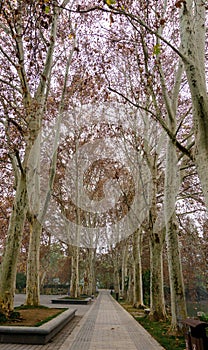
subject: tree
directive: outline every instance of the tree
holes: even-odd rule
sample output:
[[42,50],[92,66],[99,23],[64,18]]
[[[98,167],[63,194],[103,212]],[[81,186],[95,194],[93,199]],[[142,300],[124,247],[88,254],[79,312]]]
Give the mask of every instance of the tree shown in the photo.
[[[176,127],[172,127],[173,111],[168,100],[166,91],[164,94],[164,81],[161,82],[163,96],[170,122],[164,123],[160,113],[158,113],[159,108],[155,93],[156,89],[151,89],[153,80],[155,84],[154,76],[150,74],[151,60],[147,57],[150,45],[154,42],[154,37],[156,38],[155,43],[152,49],[153,53],[156,57],[155,61],[156,65],[156,72],[159,71],[162,75],[160,67],[158,57],[162,51],[161,41],[174,51],[182,60],[185,66],[186,65],[187,57],[183,53],[181,49],[186,45],[190,45],[190,40],[185,39],[185,43],[182,42],[182,46],[178,49],[171,43],[172,37],[168,37],[168,39],[164,37],[161,29],[165,26],[166,22],[165,16],[170,10],[170,6],[167,12],[167,3],[157,2],[157,4],[153,1],[151,5],[155,9],[156,17],[155,19],[153,12],[151,18],[149,15],[151,11],[148,3],[147,5],[142,4],[141,7],[144,6],[144,12],[148,15],[148,18],[140,19],[139,15],[137,17],[138,11],[134,6],[134,2],[132,2],[130,10],[128,11],[123,7],[118,7],[121,5],[116,3],[115,5],[110,7],[111,16],[114,15],[122,14],[129,20],[129,24],[135,29],[139,28],[141,34],[145,31],[152,35],[152,39],[146,39],[149,43],[149,47],[144,45],[144,38],[142,38],[143,42],[144,55],[145,59],[145,68],[146,76],[148,77],[146,87],[146,91],[150,92],[156,112],[155,115],[172,140],[168,145],[168,149],[170,152],[171,143],[176,145],[181,151],[192,159],[194,159],[188,149],[182,146],[175,137],[179,129],[179,127],[176,133]],[[178,318],[184,318],[186,314],[184,296],[184,291],[180,263],[177,232],[174,222],[174,214],[173,214],[172,218],[167,219],[168,215],[167,212],[170,212],[170,205],[171,207],[171,213],[175,213],[174,212],[174,204],[170,204],[171,198],[170,194],[172,190],[172,193],[175,197],[174,188],[169,181],[168,192],[166,187],[165,204],[166,226],[168,234],[167,235],[169,253],[172,252],[169,256],[170,266],[170,276],[175,276],[175,281],[179,282],[177,287],[171,288],[172,294],[176,296],[172,300],[172,304],[175,305],[180,303],[181,307],[180,308]],[[202,33],[201,34],[202,41],[198,41],[203,44],[198,51],[200,52],[204,52],[203,45],[204,47],[204,16],[205,6],[204,2],[199,2],[201,7],[197,9],[198,3],[193,6],[190,0],[188,7],[189,17],[188,26],[183,24],[183,28],[180,32],[186,31],[194,21],[190,20],[193,13],[197,14],[198,18],[197,28],[198,24]],[[126,94],[115,88],[109,90],[119,93],[118,94],[139,107],[144,109],[141,103],[134,102],[136,99],[134,91],[133,93],[133,98],[129,97],[130,88]],[[175,9],[178,8],[183,8],[183,14],[187,13],[186,3],[178,2]],[[173,305],[172,313],[173,328],[176,327],[176,320],[177,316]],[[169,161],[167,172],[172,173],[169,170],[172,165],[175,171],[173,159],[167,158]],[[173,104],[176,104],[178,94],[173,89]],[[192,43],[194,40],[196,45],[195,28],[192,27]],[[180,78],[176,83],[177,90],[180,85]],[[205,72],[203,70],[202,75],[202,82],[206,80],[203,77]],[[179,31],[173,34],[177,37]],[[173,252],[178,252],[178,254],[173,255]],[[196,84],[196,79],[192,79],[192,84],[195,80]],[[166,175],[166,186],[168,180]],[[174,242],[174,248],[170,243],[172,243]],[[190,85],[191,78],[189,79],[189,87]],[[139,69],[143,72],[143,67]],[[165,72],[169,72],[167,68]],[[179,26],[176,28],[179,30]],[[151,113],[150,109],[149,107],[150,115]],[[204,53],[203,56],[202,54],[204,61]],[[144,30],[141,29],[142,26]],[[173,259],[175,259],[174,264]],[[155,104],[156,101],[157,107]],[[165,62],[164,57],[163,60]]]
[[195,142],[195,146],[194,159],[200,179],[203,190],[206,205],[208,208],[208,195],[206,171],[204,170],[208,163],[208,146],[207,142],[208,128],[208,102],[206,82],[205,57],[205,48],[206,8],[205,1],[201,0],[196,2],[191,0],[181,4],[180,17],[180,27],[181,47],[182,59],[184,66],[189,86],[192,99],[192,109],[194,126]]
[[[182,146],[176,137],[162,120],[158,118],[159,121],[168,134],[174,144],[186,154],[194,159],[202,186],[206,204],[208,204],[207,195],[207,179],[205,174],[204,167],[208,159],[207,152],[207,117],[208,103],[206,83],[205,55],[206,31],[206,14],[207,8],[204,0],[195,1],[189,0],[185,2],[181,1],[167,3],[153,1],[147,4],[142,3],[140,8],[136,8],[133,1],[128,11],[118,3],[112,4],[108,8],[100,8],[101,10],[109,12],[116,15],[123,15],[136,30],[143,28],[147,31],[152,39],[159,38],[165,47],[167,52],[170,48],[175,57],[181,58],[184,67],[191,96],[195,141],[195,146],[194,155],[191,155],[186,148]],[[165,29],[161,35],[158,28],[171,26],[172,17],[174,16],[176,30],[170,36],[166,35]],[[153,53],[157,54],[161,52],[163,48],[162,45],[156,43]],[[154,15],[150,17],[151,8],[155,8],[157,17],[156,20]],[[141,11],[143,6],[143,12],[141,18],[138,11]]]
[[[58,208],[69,221],[77,224],[75,232],[64,226],[61,234],[69,236],[69,244],[73,246],[72,275],[76,277],[71,284],[77,295],[79,280],[79,250],[80,240],[92,248],[97,237],[84,235],[81,226],[86,230],[99,228],[99,244],[106,243],[116,248],[114,263],[116,280],[115,287],[119,293],[120,269],[122,265],[122,290],[124,290],[124,280],[126,268],[126,258],[121,265],[119,240],[126,235],[126,226],[117,225],[114,231],[113,225],[127,215],[135,197],[135,179],[139,172],[129,175],[130,161],[126,168],[120,165],[124,159],[131,158],[129,143],[149,166],[153,187],[151,200],[148,204],[149,220],[145,220],[144,229],[150,235],[151,258],[151,315],[158,319],[166,318],[163,285],[163,266],[162,257],[166,231],[172,304],[172,328],[178,328],[177,319],[185,316],[183,284],[179,248],[178,224],[175,209],[177,202],[176,179],[178,162],[182,166],[188,162],[187,158],[196,165],[208,206],[207,174],[204,168],[208,160],[207,126],[208,102],[206,88],[205,44],[206,40],[205,25],[207,8],[204,0],[168,1],[129,2],[128,7],[121,2],[107,3],[101,6],[99,1],[90,8],[92,2],[73,2],[70,8],[67,1],[38,2],[27,2],[26,6],[20,1],[3,2],[1,9],[2,22],[0,26],[2,34],[0,52],[2,78],[0,82],[2,88],[1,111],[10,162],[13,166],[16,192],[1,272],[2,285],[0,292],[2,311],[8,314],[12,308],[16,263],[26,216],[30,224],[31,239],[28,272],[27,303],[38,303],[39,254],[40,234],[42,229],[41,210],[47,210],[47,200],[44,204],[39,201],[41,184],[39,176],[41,151],[38,139],[40,128],[47,123],[47,119],[54,120],[65,112],[76,116],[78,127],[73,137],[71,128],[69,142],[65,139],[50,159],[52,165],[48,173],[47,194],[50,199],[52,191],[58,202]],[[62,187],[67,161],[77,154],[77,149],[85,144],[108,138],[108,146],[113,145],[113,139],[120,136],[128,153],[125,157],[121,143],[115,144],[119,152],[114,154],[114,159],[97,159],[98,149],[104,150],[103,145],[89,148],[94,155],[93,164],[84,173],[84,189],[91,200],[103,201],[107,181],[117,182],[117,193],[123,192],[114,208],[101,213],[80,209],[80,187],[76,186],[77,207],[68,199],[69,189]],[[140,280],[137,301],[141,302],[141,265],[136,235],[133,250],[134,269],[129,269],[131,291],[136,292],[136,281]],[[128,122],[137,110],[133,131],[143,134],[132,141],[133,132],[124,130],[127,120],[120,118],[120,111],[128,116]],[[36,188],[36,195],[29,189],[32,206],[28,206],[27,180],[29,157],[33,174],[29,176]],[[164,136],[160,130],[150,136],[149,130],[156,130],[153,119],[158,121],[169,137],[165,153],[161,146]],[[106,113],[111,107],[118,117],[111,118],[111,122],[102,123],[105,115],[101,110],[101,103]],[[68,70],[70,63],[69,52],[77,52],[70,74]],[[8,211],[5,200],[3,211],[5,223]],[[74,20],[78,25],[76,34],[70,25]],[[95,122],[90,119],[95,112],[100,115]],[[75,45],[75,36],[79,36],[79,50]],[[69,157],[64,160],[67,144],[69,148]],[[114,233],[114,242],[109,242],[109,235]],[[177,77],[174,67],[179,67]],[[91,102],[98,102],[90,109]],[[166,153],[166,168],[163,161]],[[152,146],[151,137],[156,142]],[[93,260],[89,253],[89,262]],[[31,150],[35,153],[32,159]],[[90,121],[92,125],[85,125]]]
[[[60,15],[62,11],[54,4],[47,7],[40,2],[35,3],[29,2],[26,7],[23,1],[18,1],[17,3],[9,2],[3,2],[1,9],[2,23],[1,28],[3,44],[5,38],[9,39],[6,46],[1,45],[1,55],[3,78],[1,81],[2,86],[6,88],[1,100],[5,116],[4,118],[5,130],[8,135],[8,139],[10,142],[9,127],[11,122],[19,130],[22,140],[21,146],[17,149],[11,149],[10,156],[15,173],[16,181],[16,192],[7,235],[7,243],[5,248],[1,270],[0,305],[1,311],[7,315],[13,310],[13,300],[17,261],[19,251],[21,242],[26,215],[28,209],[27,186],[27,164],[30,153],[35,141],[38,137],[43,120],[49,90],[53,57],[57,35],[57,26]],[[69,1],[64,1],[62,5],[66,6]],[[38,155],[34,164],[34,169],[37,164]],[[34,218],[38,213],[33,213]],[[31,16],[32,12],[36,16]]]

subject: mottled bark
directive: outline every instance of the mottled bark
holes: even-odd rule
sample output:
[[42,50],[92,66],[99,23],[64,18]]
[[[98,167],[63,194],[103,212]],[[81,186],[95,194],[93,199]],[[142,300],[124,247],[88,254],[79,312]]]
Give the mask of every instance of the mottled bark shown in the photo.
[[206,29],[205,20],[205,2],[202,0],[192,1],[194,0],[188,0],[182,4],[184,5],[181,10],[180,23],[181,42],[182,52],[185,56],[183,62],[192,98],[192,109],[194,125],[195,141],[195,162],[201,183],[206,204],[207,209],[208,207],[208,171],[207,173],[208,165],[208,99],[206,82],[205,63],[205,33]]
[[120,282],[119,273],[118,266],[114,265],[114,290],[116,294],[117,292],[119,296],[120,294]]
[[163,276],[163,260],[164,232],[154,233],[151,238],[150,245],[151,262],[150,260],[151,273],[150,298],[150,317],[155,320],[165,320],[167,316],[166,314],[165,305],[164,291]]
[[129,280],[128,278],[128,283],[127,298],[127,302],[133,305],[134,299],[134,280],[133,271],[133,267],[131,267],[133,266],[129,267],[128,274]]
[[120,284],[119,267],[120,267],[119,260],[119,247],[115,247],[114,251],[113,252],[113,257],[112,255],[113,263],[114,279],[114,289],[115,293],[117,293],[120,298]]
[[142,240],[142,230],[140,227],[133,235],[133,278],[134,282],[133,289],[133,303],[134,307],[141,308],[145,307],[144,306],[143,297],[143,292],[142,273],[142,269],[141,252],[142,246],[141,248]]
[[[18,63],[14,67],[17,71],[17,75],[19,79],[21,97],[23,110],[22,112],[25,124],[27,124],[27,130],[23,136],[25,141],[25,148],[22,156],[23,160],[22,162],[17,151],[17,164],[18,171],[17,182],[17,188],[8,231],[7,236],[7,246],[6,244],[0,275],[1,279],[0,292],[0,307],[7,315],[13,308],[13,300],[15,287],[16,269],[18,256],[20,248],[26,214],[28,208],[27,189],[27,184],[28,161],[32,147],[40,131],[47,95],[46,90],[49,86],[49,80],[53,59],[53,54],[55,45],[57,28],[57,21],[61,12],[58,8],[54,7],[53,15],[50,34],[50,41],[43,69],[39,76],[39,83],[36,92],[31,94],[29,80],[27,74],[27,68],[25,64],[25,45],[23,44],[25,17],[25,13],[22,9],[22,3],[18,1],[18,15],[15,19],[15,26],[11,23],[14,30],[12,36],[15,42]],[[39,224],[36,225],[35,218],[39,213],[32,213],[33,219],[31,222],[32,226],[35,221],[32,237],[35,239],[29,244],[31,249],[28,266],[31,271],[28,271],[28,282],[30,279],[31,285],[27,287],[30,294],[34,291],[35,297],[30,296],[30,301],[34,299],[38,300],[39,286],[38,278],[38,264],[37,260],[39,256],[37,245],[39,244],[40,233]],[[32,267],[32,256],[35,259]],[[7,20],[7,15],[5,10],[5,15]],[[34,268],[37,269],[35,274]],[[67,0],[63,2],[67,4]]]
[[87,248],[86,250],[87,252],[85,260],[85,267],[84,278],[84,282],[83,293],[90,296],[95,293],[94,288],[94,267],[95,269],[94,261],[95,257],[94,256],[94,248]]
[[187,318],[186,302],[185,297],[185,291],[183,279],[181,260],[178,236],[178,230],[176,218],[174,214],[169,220],[166,226],[166,233],[168,256],[169,278],[170,282],[171,302],[171,327],[170,332],[174,334],[182,333],[184,327],[183,320]]
[[124,240],[122,243],[122,258],[121,275],[121,293],[123,298],[126,298],[126,294],[127,290],[126,285],[126,279],[128,278],[127,274],[127,270],[128,254],[128,240]]
[[[71,52],[67,61],[61,99],[59,105],[53,148],[56,150],[52,156],[50,171],[48,175],[48,185],[46,198],[44,203],[40,203],[40,181],[39,177],[40,171],[40,133],[33,146],[33,151],[32,158],[30,155],[30,162],[32,161],[30,167],[32,171],[30,175],[34,180],[35,184],[33,198],[33,206],[28,215],[30,218],[30,240],[28,257],[27,272],[26,305],[38,305],[40,300],[39,275],[39,261],[40,239],[42,231],[42,222],[44,221],[44,217],[47,211],[55,178],[57,157],[57,146],[59,138],[61,120],[64,107],[64,101],[66,92],[66,88],[69,71],[69,67],[71,63],[73,53],[75,49],[75,40]],[[42,118],[44,111],[46,97],[50,88],[50,77],[57,33],[57,29],[59,18],[61,12],[57,8],[54,12],[50,35],[51,39],[47,54],[42,76],[44,76],[44,81],[41,79],[35,95],[39,109],[35,119],[39,123],[38,127],[38,131],[40,131]],[[42,204],[42,212],[40,212],[40,204]],[[67,0],[64,2],[67,4]],[[46,88],[46,82],[48,83]]]
[[0,268],[0,308],[0,312],[4,313],[7,317],[13,310],[14,306],[13,301],[15,290],[16,275],[17,263],[21,244],[23,231],[27,209],[27,197],[26,176],[22,172],[18,181],[16,193],[14,201],[7,234],[7,238],[2,262]]
[[[180,175],[178,167],[178,161],[176,149],[171,140],[169,139],[167,143],[166,156],[165,178],[164,199],[164,214],[166,233],[167,250],[170,286],[171,298],[171,327],[170,332],[178,334],[183,326],[182,321],[187,317],[185,297],[185,293],[182,270],[178,234],[178,228],[175,210],[176,201],[180,183]],[[181,83],[181,78],[183,71],[181,63],[180,61],[176,74],[174,88],[172,92],[172,101],[169,97],[162,71],[161,74],[161,80],[163,91],[163,95],[167,111],[167,123],[172,133],[176,133],[176,114],[178,103],[177,104]]]
[[[169,275],[171,298],[171,333],[177,333],[181,331],[183,327],[182,321],[187,317],[186,305],[185,296],[185,290],[184,286],[182,270],[178,234],[178,228],[177,221],[175,213],[175,207],[176,199],[180,182],[179,178],[179,174],[177,164],[177,157],[176,150],[170,139],[168,142],[166,156],[165,185],[164,194],[164,205],[165,223],[166,231],[167,251],[168,259]],[[174,132],[175,126],[173,120],[170,126]]]
[[76,298],[78,297],[80,293],[79,288],[79,247],[77,246],[71,246],[71,271],[70,290],[70,296]]
[[26,305],[36,306],[39,305],[40,301],[40,294],[39,281],[40,275],[39,277],[40,263],[39,259],[40,243],[40,236],[42,231],[42,227],[40,223],[37,219],[33,217],[30,222],[30,236],[29,249],[27,263],[27,273],[26,296],[26,302],[25,300]]
[[152,182],[153,186],[152,191],[152,205],[149,216],[149,223],[150,245],[150,310],[150,318],[157,320],[165,320],[167,316],[165,308],[164,289],[163,278],[163,250],[165,239],[165,231],[163,227],[160,223],[160,219],[159,215],[157,211],[157,185],[158,187],[157,179],[158,175],[157,166],[157,156],[153,157],[149,157],[150,168],[152,175]]

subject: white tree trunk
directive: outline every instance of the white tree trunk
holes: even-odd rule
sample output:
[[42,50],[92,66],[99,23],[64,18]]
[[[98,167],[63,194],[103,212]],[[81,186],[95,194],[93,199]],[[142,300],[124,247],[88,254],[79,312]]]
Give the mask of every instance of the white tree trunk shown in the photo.
[[208,171],[207,173],[208,165],[208,99],[206,83],[205,64],[205,33],[206,29],[205,20],[205,1],[201,0],[194,1],[192,0],[187,0],[183,5],[180,18],[180,26],[182,50],[183,53],[186,58],[183,61],[191,93],[193,110],[192,109],[194,123],[195,141],[195,162],[200,179],[207,208],[208,208]]
[[[31,213],[29,213],[30,219],[30,240],[28,256],[27,273],[26,304],[29,305],[38,305],[40,300],[39,275],[39,263],[40,238],[42,231],[42,222],[46,213],[50,199],[54,181],[56,171],[57,153],[57,145],[59,137],[61,120],[64,107],[64,100],[65,96],[70,64],[71,64],[72,56],[75,49],[75,40],[71,52],[67,60],[65,75],[60,104],[59,103],[58,117],[56,125],[56,130],[53,147],[56,149],[52,157],[48,185],[47,194],[45,202],[43,205],[42,213],[40,213],[40,187],[39,178],[40,170],[39,172],[40,164],[40,144],[41,140],[39,136],[33,147],[34,154],[32,167],[35,171],[34,180],[36,184],[34,196],[35,196],[35,214],[34,211],[34,207]],[[47,89],[50,90],[50,75],[53,62],[53,56],[57,32],[57,27],[60,13],[57,9],[53,18],[53,23],[51,29],[51,40],[46,59],[45,65],[42,76],[48,83]],[[36,116],[36,121],[39,122],[39,130],[44,109],[45,97],[47,94],[45,92],[46,86],[41,77],[36,96],[39,106],[39,112]],[[39,215],[39,223],[37,219],[37,215]],[[67,0],[64,2],[67,3]]]
[[94,267],[95,269],[94,262],[94,248],[87,248],[87,255],[85,261],[85,266],[84,279],[84,283],[83,294],[90,296],[93,294],[94,294]]
[[185,290],[184,286],[182,270],[180,252],[178,236],[178,228],[176,219],[174,213],[168,223],[166,227],[166,233],[168,256],[169,277],[170,281],[171,303],[171,327],[170,332],[174,334],[182,333],[183,327],[183,320],[187,318],[186,302],[185,297]]
[[150,242],[150,249],[151,259],[150,263],[151,269],[150,268],[151,274],[150,297],[150,317],[155,320],[165,320],[167,316],[166,317],[165,302],[164,294],[163,273],[163,250],[164,242],[163,238],[161,240],[161,236],[163,237],[163,233],[158,233],[160,234],[155,233]]
[[126,298],[126,291],[127,293],[126,286],[126,279],[128,278],[127,274],[127,270],[128,254],[128,240],[124,240],[122,246],[122,258],[121,275],[121,292],[123,297]]
[[152,174],[152,182],[153,186],[152,195],[152,206],[149,215],[149,222],[150,244],[150,310],[150,317],[155,320],[165,320],[167,316],[165,308],[164,287],[163,278],[163,250],[165,239],[165,233],[164,229],[157,225],[158,214],[157,209],[157,202],[156,198],[157,190],[157,157],[149,157],[149,162],[150,170]]
[[127,298],[127,302],[133,305],[134,297],[134,273],[132,264],[130,263],[131,266],[129,267],[128,272],[128,281]]
[[77,246],[72,246],[71,249],[72,256],[71,257],[71,271],[70,290],[70,296],[76,298],[78,297],[80,293],[79,290],[79,247]]
[[134,282],[133,303],[134,307],[138,308],[142,308],[144,307],[143,296],[143,292],[142,273],[142,269],[141,252],[142,246],[141,248],[142,240],[142,230],[141,228],[134,232],[133,237],[133,276]]
[[169,279],[170,281],[171,303],[171,332],[176,333],[182,331],[183,325],[182,321],[187,317],[185,297],[185,291],[184,287],[182,270],[180,253],[178,235],[178,227],[175,212],[175,206],[176,198],[178,191],[178,185],[177,183],[179,175],[177,169],[177,156],[175,147],[171,141],[172,140],[168,140],[166,156],[165,186],[164,201],[165,220],[166,228],[167,253],[168,255]]
[[30,236],[29,249],[27,263],[27,273],[26,296],[26,302],[25,300],[26,305],[36,306],[39,305],[40,301],[40,292],[39,281],[40,277],[39,273],[40,267],[39,253],[40,247],[40,236],[42,231],[42,227],[40,223],[37,219],[37,218],[32,217],[32,222],[30,222]]
[[[185,297],[185,293],[182,270],[180,253],[178,235],[178,228],[175,210],[176,201],[180,183],[180,173],[178,167],[178,161],[176,148],[170,139],[168,139],[166,153],[165,179],[164,196],[164,220],[166,231],[167,252],[168,258],[169,277],[171,297],[171,332],[176,334],[181,331],[183,326],[182,321],[187,317]],[[178,99],[181,83],[181,79],[183,71],[183,67],[180,61],[176,73],[174,88],[172,90],[172,99],[170,99],[167,89],[162,68],[160,67],[162,90],[167,112],[167,123],[172,133],[175,134],[176,130],[176,113],[178,105]]]
[[119,247],[115,247],[113,253],[112,257],[113,263],[114,279],[114,290],[118,297],[119,299],[120,295],[120,284],[119,267]]
[[[27,164],[31,149],[40,131],[41,120],[45,102],[45,94],[46,86],[51,69],[53,52],[54,49],[58,15],[60,11],[57,9],[53,19],[51,34],[51,41],[49,46],[45,64],[39,83],[38,87],[33,100],[30,93],[30,89],[26,72],[25,61],[25,55],[23,41],[23,27],[24,15],[21,11],[21,7],[18,3],[19,9],[19,15],[16,19],[15,28],[16,31],[15,42],[17,49],[17,58],[19,62],[17,72],[22,92],[22,105],[25,110],[27,117],[26,121],[28,126],[26,134],[24,135],[26,144],[24,154],[23,156],[24,160],[22,163],[18,155],[18,165],[20,172],[12,213],[10,219],[10,223],[7,236],[7,244],[5,248],[4,256],[1,268],[0,306],[7,314],[13,309],[13,301],[15,286],[17,261],[19,253],[26,214],[26,210],[28,209],[27,188]],[[34,102],[35,100],[39,102],[36,105]],[[37,237],[36,241],[37,243],[39,238]],[[32,244],[29,245],[34,249]]]
[[22,173],[18,181],[16,193],[13,205],[12,213],[10,219],[9,226],[7,234],[7,239],[4,253],[0,271],[0,312],[4,313],[7,317],[13,310],[14,306],[13,301],[15,290],[16,275],[17,263],[18,258],[21,244],[23,231],[27,209],[27,195],[26,178],[25,173]]

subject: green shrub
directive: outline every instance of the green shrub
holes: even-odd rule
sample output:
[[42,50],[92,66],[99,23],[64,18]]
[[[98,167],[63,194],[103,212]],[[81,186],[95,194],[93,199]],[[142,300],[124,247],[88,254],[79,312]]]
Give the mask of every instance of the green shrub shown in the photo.
[[200,315],[200,320],[206,322],[208,322],[208,315],[206,314],[201,316]]
[[0,323],[3,323],[7,321],[7,317],[4,315],[6,314],[0,313]]
[[9,318],[10,319],[12,320],[20,318],[20,313],[16,311],[14,311],[10,313]]

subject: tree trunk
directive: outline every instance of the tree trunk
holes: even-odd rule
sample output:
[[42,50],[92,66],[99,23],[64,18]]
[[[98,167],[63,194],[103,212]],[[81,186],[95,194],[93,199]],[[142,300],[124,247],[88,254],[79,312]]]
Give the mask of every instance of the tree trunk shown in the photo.
[[[59,138],[60,126],[64,105],[64,99],[66,91],[66,86],[69,72],[69,68],[74,50],[74,45],[71,54],[68,58],[66,66],[65,75],[61,99],[59,105],[59,113],[56,128],[53,146],[56,150],[52,155],[50,171],[48,178],[48,185],[46,198],[43,204],[42,212],[40,212],[40,141],[41,143],[40,132],[47,94],[45,90],[50,89],[50,77],[53,60],[53,56],[57,33],[57,27],[61,11],[57,7],[54,12],[50,34],[50,44],[47,52],[45,64],[43,70],[35,96],[38,110],[34,116],[34,119],[38,136],[35,140],[30,158],[30,170],[32,170],[29,175],[34,188],[34,192],[32,196],[33,208],[29,214],[30,218],[30,240],[28,257],[27,272],[26,305],[38,305],[40,300],[39,275],[39,261],[40,239],[44,217],[47,210],[51,195],[56,171],[57,152],[57,144]],[[64,1],[67,5],[68,0]],[[47,89],[46,86],[46,81],[47,83]]]
[[[160,235],[155,233],[150,241],[150,249],[151,259],[150,263],[151,267],[151,274],[150,297],[150,309],[151,307],[150,316],[151,318],[158,321],[161,320],[165,320],[167,316],[166,317],[165,302],[164,296],[163,273],[163,246],[164,244],[163,239],[160,238]],[[163,235],[163,233],[160,234]]]
[[127,275],[127,270],[128,252],[128,240],[125,240],[121,243],[123,243],[122,255],[122,259],[121,276],[121,290],[122,296],[125,300],[126,299],[126,295],[127,291],[126,284],[128,276]]
[[21,173],[18,183],[11,216],[7,235],[7,239],[0,272],[0,312],[5,314],[7,317],[13,311],[14,307],[13,302],[15,290],[16,272],[17,266],[17,262],[19,254],[22,238],[23,231],[25,220],[27,208],[27,198],[26,177],[24,173]]
[[72,246],[71,249],[72,256],[71,259],[71,271],[70,290],[70,296],[76,298],[78,297],[80,293],[79,292],[79,247],[77,246]]
[[27,274],[26,297],[26,305],[36,306],[39,305],[40,301],[39,274],[39,264],[40,264],[39,260],[40,240],[40,236],[42,231],[42,227],[40,223],[37,219],[38,218],[33,217],[30,223],[30,236],[29,249],[27,263]]
[[206,29],[205,20],[205,2],[202,0],[195,1],[191,0],[187,0],[183,5],[180,18],[180,25],[182,52],[185,57],[183,60],[185,70],[192,97],[193,114],[195,138],[195,162],[201,183],[205,200],[206,206],[208,209],[208,174],[207,170],[208,168],[208,101],[205,68],[205,33]]
[[[185,292],[182,271],[178,235],[178,228],[175,211],[175,205],[180,184],[177,153],[176,154],[176,149],[171,140],[168,138],[166,153],[165,181],[164,196],[164,213],[166,232],[167,251],[171,298],[171,327],[170,332],[174,334],[180,333],[183,326],[181,321],[187,317],[185,297]],[[178,103],[178,97],[180,89],[183,70],[183,68],[180,61],[178,67],[176,74],[174,88],[172,92],[172,101],[169,97],[167,90],[163,73],[161,71],[161,80],[163,91],[163,95],[167,111],[167,122],[170,129],[174,135],[176,132],[176,115]]]
[[87,248],[87,256],[85,262],[85,268],[84,279],[84,283],[83,294],[89,295],[90,297],[93,293],[94,295],[94,249],[92,248]]
[[[29,206],[27,215],[29,223],[30,231],[29,245],[27,261],[27,275],[26,294],[26,298],[25,305],[35,306],[39,305],[40,300],[39,281],[39,257],[40,241],[40,237],[42,230],[42,226],[38,217],[40,210],[40,144],[40,135],[39,133],[33,145],[28,161],[28,168],[27,172],[28,182],[28,194]],[[41,118],[38,114],[35,119],[37,120],[38,130],[40,127],[40,122]]]
[[133,269],[132,265],[129,269],[128,274],[129,279],[128,280],[127,298],[127,302],[133,305],[134,299],[134,278],[133,273]]
[[170,140],[168,142],[166,156],[165,186],[164,201],[165,222],[166,228],[167,253],[168,255],[169,278],[170,282],[171,302],[171,333],[176,334],[182,331],[183,326],[182,321],[187,317],[185,297],[185,292],[183,280],[181,261],[179,245],[177,225],[176,217],[175,212],[175,204],[179,186],[178,182],[177,159],[176,149]]
[[[46,86],[49,85],[49,78],[53,61],[53,54],[55,43],[57,28],[57,21],[60,11],[55,6],[54,15],[52,21],[50,35],[50,41],[42,74],[40,74],[38,87],[32,99],[30,90],[30,86],[28,82],[27,71],[25,64],[25,54],[23,42],[23,34],[24,30],[23,26],[23,22],[25,22],[24,14],[21,10],[21,6],[18,5],[18,16],[15,20],[16,35],[13,35],[17,49],[17,59],[20,65],[16,65],[20,86],[20,90],[22,93],[22,104],[23,112],[27,117],[26,122],[28,127],[24,136],[26,141],[24,156],[24,160],[22,163],[17,151],[17,160],[20,173],[13,207],[7,237],[7,241],[3,261],[1,267],[0,280],[1,278],[0,295],[0,309],[4,310],[4,314],[9,314],[13,308],[13,302],[15,287],[16,269],[26,215],[26,212],[28,208],[27,185],[28,161],[32,147],[39,133],[43,114],[45,106],[46,92]],[[36,289],[34,293],[38,293]],[[37,243],[39,238],[37,236]]]
[[119,296],[120,294],[120,283],[119,274],[118,267],[116,266],[114,266],[114,289],[116,294],[117,292]]
[[115,250],[113,260],[114,277],[114,290],[118,299],[119,299],[120,295],[120,285],[119,268],[119,263],[118,254],[119,254],[117,250],[118,250],[118,247],[116,247]]
[[169,277],[170,281],[171,303],[171,327],[170,332],[174,334],[181,333],[183,329],[183,325],[182,321],[187,318],[186,304],[185,297],[185,290],[183,280],[180,252],[178,237],[177,232],[177,227],[175,215],[173,215],[169,221],[167,228],[166,234],[168,254]]
[[134,307],[139,308],[144,308],[143,295],[142,272],[141,252],[142,234],[142,230],[140,227],[133,235],[133,278],[134,282],[133,297],[133,303]]
[[158,183],[157,179],[158,175],[157,164],[157,155],[151,157],[148,156],[149,160],[148,163],[149,163],[152,176],[152,182],[153,186],[152,191],[152,204],[151,209],[149,215],[149,221],[150,243],[150,310],[150,317],[155,320],[166,320],[167,315],[166,315],[164,294],[163,273],[163,250],[165,239],[165,231],[163,227],[160,222],[160,213],[157,212],[157,191]]

